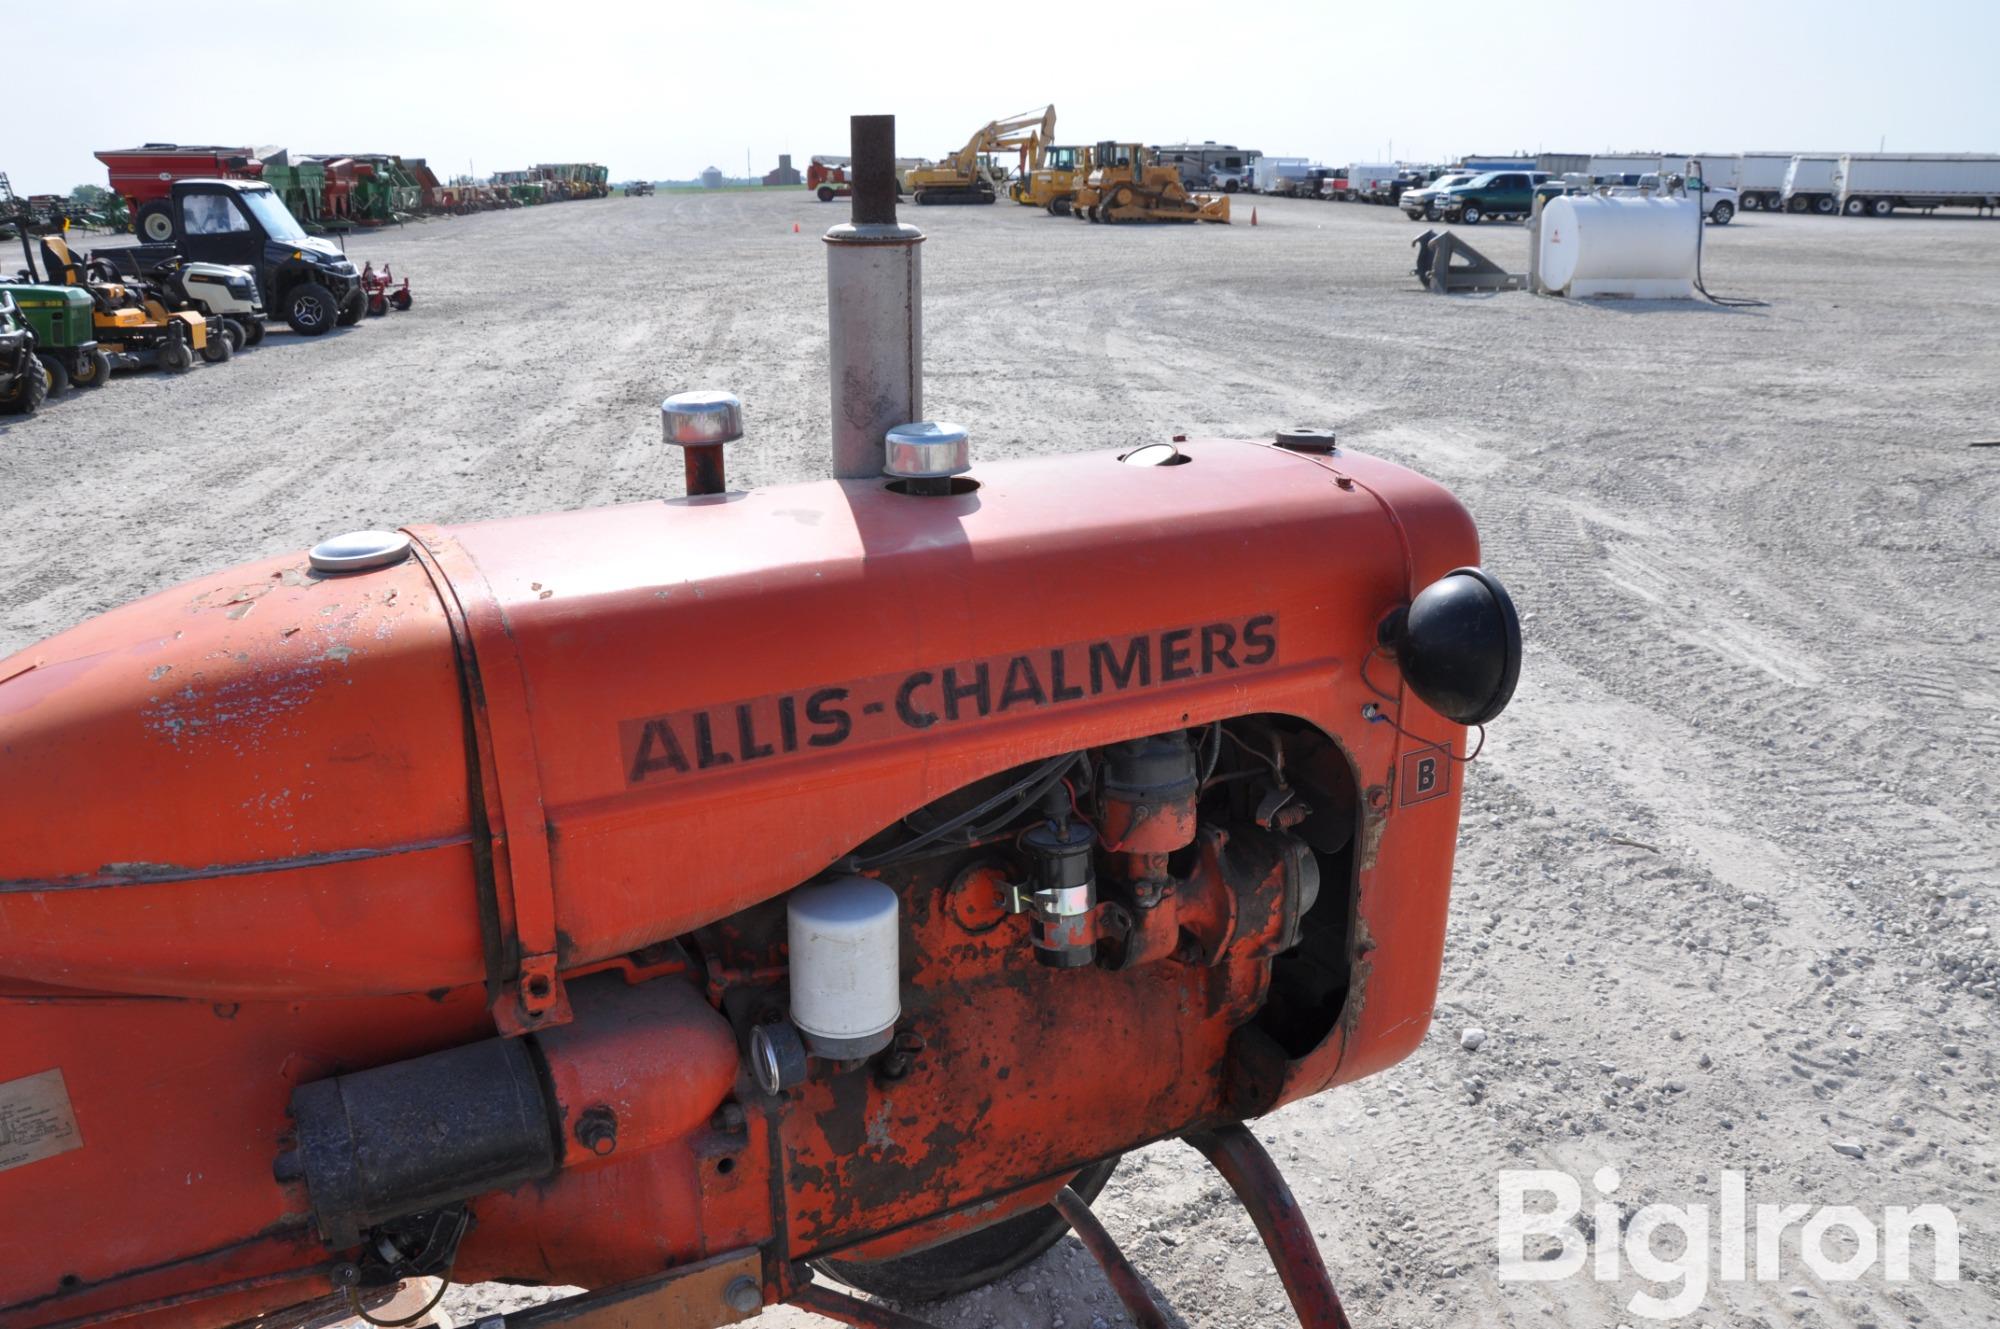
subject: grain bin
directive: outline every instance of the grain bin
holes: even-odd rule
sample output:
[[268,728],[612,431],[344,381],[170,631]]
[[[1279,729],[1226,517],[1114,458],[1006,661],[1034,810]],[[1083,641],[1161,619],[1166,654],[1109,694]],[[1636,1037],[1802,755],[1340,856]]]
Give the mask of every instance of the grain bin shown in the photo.
[[1581,195],[1553,198],[1543,208],[1539,222],[1537,270],[1541,290],[1572,296],[1621,296],[1662,299],[1693,299],[1701,221],[1697,203],[1690,198]]

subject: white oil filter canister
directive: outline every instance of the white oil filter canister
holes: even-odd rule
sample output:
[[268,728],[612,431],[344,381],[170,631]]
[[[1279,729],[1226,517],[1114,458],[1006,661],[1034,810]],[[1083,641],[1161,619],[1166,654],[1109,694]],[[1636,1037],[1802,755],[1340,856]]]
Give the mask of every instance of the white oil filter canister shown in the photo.
[[899,900],[894,890],[877,879],[848,876],[796,888],[787,899],[791,1017],[814,1055],[831,1060],[852,1060],[869,1056],[888,1045],[900,1013]]

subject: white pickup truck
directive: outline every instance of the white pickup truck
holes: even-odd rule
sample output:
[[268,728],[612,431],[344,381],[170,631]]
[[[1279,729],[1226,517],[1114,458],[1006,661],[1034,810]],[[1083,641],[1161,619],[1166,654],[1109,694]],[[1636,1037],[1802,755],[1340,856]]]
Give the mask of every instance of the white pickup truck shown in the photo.
[[1609,193],[1615,196],[1637,196],[1651,194],[1685,195],[1698,192],[1701,197],[1703,217],[1712,225],[1728,225],[1740,207],[1739,191],[1729,186],[1707,184],[1700,180],[1686,180],[1675,174],[1646,173],[1640,176],[1637,185],[1611,187]]

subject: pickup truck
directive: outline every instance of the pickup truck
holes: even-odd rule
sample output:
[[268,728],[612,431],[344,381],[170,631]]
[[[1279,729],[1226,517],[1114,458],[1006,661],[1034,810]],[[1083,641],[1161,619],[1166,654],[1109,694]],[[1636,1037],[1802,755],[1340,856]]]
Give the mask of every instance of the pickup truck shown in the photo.
[[1463,171],[1444,174],[1430,184],[1407,189],[1401,195],[1398,204],[1411,221],[1437,221],[1439,201],[1445,192],[1456,186],[1467,183],[1476,178],[1479,173]]
[[1707,184],[1700,180],[1684,180],[1678,175],[1663,176],[1649,173],[1638,176],[1635,187],[1613,187],[1611,193],[1633,195],[1659,193],[1683,195],[1698,193],[1701,198],[1703,216],[1711,225],[1729,225],[1739,207],[1739,191],[1732,187]]
[[1497,171],[1481,174],[1466,182],[1446,189],[1436,199],[1437,209],[1443,220],[1455,224],[1473,225],[1490,218],[1524,218],[1531,212],[1534,187],[1550,179],[1548,173],[1536,171]]

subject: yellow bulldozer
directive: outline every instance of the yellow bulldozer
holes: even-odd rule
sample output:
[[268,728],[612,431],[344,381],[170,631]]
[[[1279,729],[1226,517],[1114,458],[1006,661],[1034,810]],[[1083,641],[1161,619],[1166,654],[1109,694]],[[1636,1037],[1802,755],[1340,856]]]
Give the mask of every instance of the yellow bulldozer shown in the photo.
[[1101,222],[1230,221],[1229,196],[1190,194],[1175,167],[1158,163],[1153,153],[1141,144],[1102,141],[1093,148],[1091,168],[1076,189],[1071,204],[1071,213],[1079,219]]
[[975,133],[962,148],[933,165],[908,171],[905,181],[916,204],[952,203],[989,204],[995,202],[1001,189],[1008,187],[1007,168],[996,159],[998,154],[1017,151],[1024,166],[1037,158],[1054,133],[1055,106],[1049,105],[1037,110],[989,122]]
[[1090,174],[1093,149],[1088,145],[1044,146],[1010,187],[1010,196],[1019,204],[1045,208],[1052,216],[1070,214],[1076,189]]

